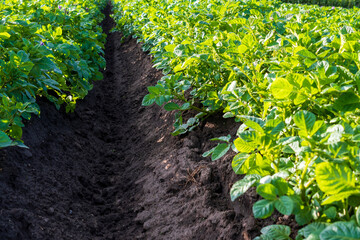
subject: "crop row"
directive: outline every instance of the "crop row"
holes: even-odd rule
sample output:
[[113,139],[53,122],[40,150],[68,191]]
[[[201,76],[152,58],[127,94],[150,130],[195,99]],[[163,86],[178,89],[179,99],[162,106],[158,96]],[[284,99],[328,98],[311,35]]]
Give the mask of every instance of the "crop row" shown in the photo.
[[[358,8],[348,9],[287,4],[274,0],[245,0],[241,1],[209,0],[200,1],[186,0],[114,0],[114,16],[118,28],[127,36],[132,35],[142,42],[144,50],[149,50],[154,57],[154,65],[165,73],[155,86],[148,87],[149,94],[143,99],[143,105],[157,104],[170,111],[175,110],[176,114],[174,135],[183,134],[191,130],[209,115],[222,112],[225,118],[232,118],[241,123],[234,141],[231,135],[219,137],[212,140],[221,142],[203,155],[216,160],[231,149],[237,153],[232,162],[232,166],[236,174],[245,174],[244,178],[235,183],[231,190],[231,199],[235,200],[253,186],[262,199],[254,204],[253,213],[256,218],[266,218],[272,215],[275,209],[283,215],[294,215],[297,223],[304,226],[295,239],[360,239],[360,193],[359,189],[360,161],[359,155],[360,139],[360,95],[360,12]],[[281,225],[271,225],[263,229],[258,239],[290,239],[290,227]],[[198,112],[192,118],[184,120],[182,115],[185,111]]]
[[42,0],[28,1],[6,0],[0,5],[0,127],[0,148],[17,145],[25,147],[21,140],[22,135],[23,119],[30,119],[32,113],[39,114],[40,110],[35,100],[40,97],[46,97],[59,108],[62,103],[66,103],[66,110],[70,111],[74,109],[77,100],[83,98],[92,87],[91,81],[101,79],[102,75],[98,70],[105,67],[105,61],[102,57],[105,37],[98,25],[103,16],[100,10],[105,5],[106,1],[102,0],[93,1],[89,0]]
[[358,7],[360,7],[360,2],[357,0],[282,0],[282,1],[287,3],[306,4],[315,4],[323,6],[338,6],[342,7],[351,8],[355,6]]

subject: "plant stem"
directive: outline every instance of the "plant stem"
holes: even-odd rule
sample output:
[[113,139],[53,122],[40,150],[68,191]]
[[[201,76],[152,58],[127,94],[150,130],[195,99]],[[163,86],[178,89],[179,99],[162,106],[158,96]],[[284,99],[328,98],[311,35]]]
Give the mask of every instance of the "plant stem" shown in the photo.
[[197,107],[191,105],[190,108],[199,112],[207,113],[211,113],[211,112],[204,110],[201,109]]
[[343,201],[345,214],[347,220],[350,221],[349,209],[348,204],[348,199],[346,199]]
[[306,189],[311,186],[312,183],[316,181],[316,178],[312,178],[305,186]]
[[306,164],[301,175],[300,182],[301,198],[305,205],[307,206],[308,204],[306,194],[306,188],[304,184],[305,180],[308,167],[311,161],[311,159],[309,156],[308,159],[306,162]]

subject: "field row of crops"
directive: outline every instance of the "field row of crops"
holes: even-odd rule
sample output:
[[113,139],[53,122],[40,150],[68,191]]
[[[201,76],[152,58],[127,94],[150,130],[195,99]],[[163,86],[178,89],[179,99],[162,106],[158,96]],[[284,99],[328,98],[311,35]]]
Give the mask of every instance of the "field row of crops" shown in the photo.
[[306,4],[315,4],[323,6],[338,6],[342,7],[351,8],[355,6],[358,7],[360,7],[360,2],[357,0],[282,0],[282,1],[287,3]]
[[[232,167],[237,174],[245,174],[244,178],[233,185],[230,198],[234,201],[254,185],[262,199],[254,204],[253,213],[256,218],[266,218],[272,215],[275,209],[283,215],[294,215],[297,223],[303,227],[295,239],[360,239],[360,192],[358,177],[360,173],[360,129],[359,125],[360,117],[360,12],[358,8],[348,9],[290,4],[274,0],[250,0],[244,1],[206,0],[202,1],[186,0],[114,0],[114,16],[118,28],[127,36],[133,36],[143,43],[143,48],[153,54],[155,67],[163,70],[165,76],[154,86],[148,87],[149,93],[143,100],[143,105],[159,104],[169,111],[177,110],[174,135],[183,134],[190,131],[211,114],[223,113],[224,118],[232,118],[241,123],[234,140],[232,135],[211,139],[220,142],[217,146],[204,154],[215,160],[227,153],[231,149],[237,153],[232,162]],[[290,239],[290,227],[282,225],[272,225],[264,228],[258,239]],[[183,119],[183,112],[198,112],[189,119]]]
[[62,0],[44,0],[28,1],[6,0],[0,5],[0,97],[1,101],[0,110],[0,148],[10,146],[26,146],[21,142],[23,119],[29,119],[32,113],[39,114],[40,110],[35,100],[40,97],[46,97],[58,107],[65,102],[67,111],[71,111],[74,107],[77,100],[83,98],[92,87],[91,81],[101,79],[102,75],[98,70],[105,67],[105,61],[102,57],[105,37],[99,24],[103,17],[101,10],[107,2],[103,0],[68,1]]

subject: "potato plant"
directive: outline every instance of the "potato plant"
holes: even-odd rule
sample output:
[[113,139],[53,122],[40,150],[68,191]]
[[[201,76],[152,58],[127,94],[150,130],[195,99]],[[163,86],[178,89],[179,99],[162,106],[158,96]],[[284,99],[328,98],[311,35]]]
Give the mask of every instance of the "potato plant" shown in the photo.
[[100,10],[107,2],[103,0],[92,1],[84,0],[66,1],[44,0],[28,1],[4,0],[0,6],[0,98],[1,102],[0,109],[0,148],[15,145],[25,147],[21,139],[22,135],[23,119],[29,119],[32,113],[39,114],[40,110],[35,100],[41,96],[48,98],[59,108],[61,103],[65,103],[67,112],[73,110],[77,100],[83,98],[92,87],[91,81],[101,79],[102,75],[99,70],[105,66],[105,61],[102,57],[105,37],[98,23],[102,20],[103,16]]
[[351,8],[355,6],[358,7],[360,7],[360,2],[356,0],[283,0],[281,1],[289,3],[308,4],[314,4],[326,6],[335,6]]
[[[235,173],[245,175],[243,179],[233,184],[230,194],[233,201],[253,186],[262,199],[254,204],[253,213],[256,218],[268,218],[275,210],[285,215],[294,215],[298,224],[303,226],[296,239],[360,239],[359,219],[360,191],[358,178],[360,167],[359,151],[360,131],[359,124],[360,92],[360,12],[358,8],[349,9],[289,4],[274,0],[206,0],[202,1],[184,0],[114,0],[114,17],[120,30],[127,36],[133,36],[143,43],[143,47],[153,55],[155,66],[164,72],[164,77],[154,86],[148,87],[149,93],[143,100],[143,105],[157,104],[170,111],[177,110],[174,135],[183,134],[193,129],[202,120],[212,114],[222,112],[225,118],[232,118],[241,124],[235,138],[229,135],[211,139],[220,142],[217,146],[203,154],[215,160],[221,157],[231,149],[237,153],[232,162]],[[273,225],[263,229],[258,239],[291,239],[289,226]],[[185,121],[181,113],[191,109],[199,112]]]

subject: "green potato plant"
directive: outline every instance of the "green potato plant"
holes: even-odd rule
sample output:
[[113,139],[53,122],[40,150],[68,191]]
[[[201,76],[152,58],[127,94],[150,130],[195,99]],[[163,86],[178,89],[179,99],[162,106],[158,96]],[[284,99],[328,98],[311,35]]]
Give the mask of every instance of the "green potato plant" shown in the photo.
[[92,1],[59,1],[47,0],[25,1],[5,0],[0,6],[0,96],[1,100],[0,111],[0,148],[15,145],[25,147],[21,140],[23,123],[21,119],[30,119],[31,114],[41,114],[35,99],[42,96],[47,98],[59,108],[62,103],[66,103],[66,111],[72,111],[75,107],[76,101],[85,97],[87,93],[92,87],[91,81],[101,79],[102,75],[99,70],[105,66],[105,61],[102,55],[104,46],[105,36],[98,24],[103,18],[103,14],[100,12],[107,2],[102,0]]
[[[159,104],[169,111],[177,111],[173,135],[183,134],[191,130],[210,115],[222,112],[224,118],[232,118],[241,124],[234,139],[231,135],[211,139],[220,143],[202,155],[213,160],[219,159],[232,149],[236,154],[232,162],[233,172],[245,176],[233,185],[230,194],[233,202],[252,186],[262,198],[253,205],[254,218],[268,218],[275,210],[284,215],[294,215],[296,222],[302,227],[296,239],[359,239],[358,210],[360,205],[359,170],[359,160],[360,58],[360,12],[358,8],[349,9],[290,4],[274,0],[209,0],[203,1],[181,0],[114,0],[115,11],[113,16],[117,23],[117,28],[127,36],[133,36],[143,43],[143,48],[154,56],[154,66],[162,70],[165,76],[154,86],[148,87],[149,94],[144,97],[143,105]],[[257,239],[290,239],[291,230],[288,226],[272,225],[262,229],[261,234]],[[183,113],[189,110],[197,112],[195,116],[183,120]]]
[[351,8],[355,6],[358,7],[360,7],[360,2],[359,2],[355,0],[282,0],[283,2],[297,4],[315,4],[323,6],[336,6],[348,8]]

